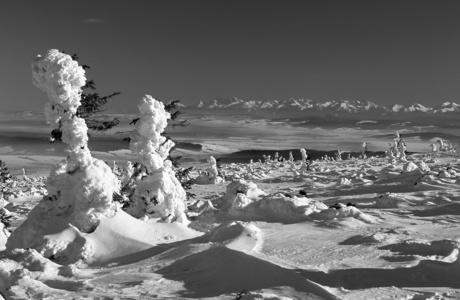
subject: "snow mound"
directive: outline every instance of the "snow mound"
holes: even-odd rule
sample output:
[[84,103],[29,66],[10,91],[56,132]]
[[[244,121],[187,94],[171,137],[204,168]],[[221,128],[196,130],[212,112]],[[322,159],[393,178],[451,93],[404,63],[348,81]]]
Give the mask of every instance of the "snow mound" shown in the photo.
[[396,208],[401,207],[408,206],[412,203],[402,198],[398,195],[394,193],[386,193],[386,194],[379,196],[375,204],[378,208]]
[[186,291],[182,296],[196,298],[215,297],[225,294],[251,290],[260,290],[266,288],[281,286],[290,286],[301,292],[324,299],[338,299],[329,290],[317,284],[310,282],[293,270],[279,266],[258,256],[253,250],[257,246],[259,238],[258,228],[253,225],[238,223],[231,223],[227,229],[223,226],[210,233],[200,241],[204,242],[214,240],[213,245],[201,252],[181,258],[176,258],[172,264],[157,271],[165,278],[171,280],[183,282]]
[[217,206],[220,209],[226,210],[230,209],[239,210],[244,210],[248,205],[257,200],[266,193],[258,188],[256,184],[240,179],[233,181],[227,185],[225,194],[222,198]]
[[276,222],[291,223],[308,220],[310,215],[314,213],[317,213],[328,208],[325,204],[319,201],[310,199],[303,197],[289,197],[279,193],[267,196],[260,200],[252,204],[248,207],[248,211],[263,217],[264,220],[268,222]]
[[19,238],[8,240],[7,248],[13,252],[18,248],[27,248],[36,250],[44,259],[64,265],[74,264],[83,266],[89,264],[96,265],[105,264],[110,261],[120,263],[137,259],[134,254],[156,245],[198,236],[199,233],[189,229],[184,225],[176,223],[172,224],[140,221],[120,210],[113,217],[103,217],[95,231],[91,233],[83,233],[69,223],[69,218],[61,218],[57,217],[47,220],[53,225],[48,227],[26,244]]
[[398,182],[416,181],[422,179],[423,175],[422,171],[417,167],[417,168],[411,171],[402,172],[402,173],[391,171],[390,172],[390,168],[386,167],[380,171],[379,176],[376,182],[374,183],[380,184]]
[[329,221],[330,220],[338,220],[348,218],[352,218],[356,219],[365,223],[373,224],[378,223],[377,218],[362,212],[357,208],[353,206],[346,206],[339,209],[331,208],[321,211],[315,214],[314,217],[320,219]]
[[47,182],[48,194],[30,212],[26,221],[12,233],[6,245],[7,250],[12,250],[16,248],[31,248],[38,247],[43,236],[59,228],[56,224],[60,224],[62,219],[82,232],[92,232],[99,224],[101,217],[110,217],[115,214],[117,207],[112,200],[112,195],[119,185],[116,177],[105,163],[96,159],[90,158],[90,164],[78,167],[72,171],[68,170],[70,165],[65,160],[52,170]]
[[458,259],[459,247],[460,245],[458,241],[450,240],[445,239],[445,240],[426,241],[422,240],[407,240],[399,243],[387,245],[380,248],[381,249],[390,250],[390,251],[399,253],[401,255],[415,255],[422,259],[435,260],[447,262],[453,262]]

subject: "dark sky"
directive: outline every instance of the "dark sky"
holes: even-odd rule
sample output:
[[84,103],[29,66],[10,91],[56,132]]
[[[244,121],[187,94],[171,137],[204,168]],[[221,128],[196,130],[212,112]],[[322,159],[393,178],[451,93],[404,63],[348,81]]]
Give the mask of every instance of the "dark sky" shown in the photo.
[[113,101],[111,112],[136,113],[138,100],[146,93],[165,101],[179,99],[186,104],[202,100],[233,96],[247,100],[265,100],[294,98],[308,98],[321,102],[331,100],[368,100],[384,105],[396,103],[435,106],[446,101],[460,101],[460,1],[388,0],[373,1],[335,0],[302,1],[212,0],[164,1],[76,0],[4,1],[0,5],[0,110],[41,110],[47,100],[46,94],[32,85],[30,65],[35,56],[53,48],[79,54],[81,63],[91,67],[86,76],[95,81],[100,95],[120,90],[122,94]]

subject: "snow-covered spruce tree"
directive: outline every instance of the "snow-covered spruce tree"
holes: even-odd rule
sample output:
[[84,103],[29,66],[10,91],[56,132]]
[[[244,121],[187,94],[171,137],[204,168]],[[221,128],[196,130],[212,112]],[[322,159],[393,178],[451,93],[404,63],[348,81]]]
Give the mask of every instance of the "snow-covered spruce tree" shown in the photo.
[[[174,145],[170,150],[169,154],[167,159],[171,161],[176,178],[178,179],[186,193],[187,199],[188,200],[196,197],[196,194],[191,192],[192,186],[194,183],[194,179],[189,175],[194,167],[183,168],[180,164],[181,156],[172,156],[171,154],[175,147]],[[183,113],[180,109],[180,100],[175,100],[167,103],[163,103],[165,111],[170,114],[170,118],[168,120],[168,126],[175,128],[176,127],[185,127],[189,125],[188,121],[185,119],[179,121],[180,117]],[[160,134],[166,138],[165,142],[172,139],[171,138],[166,131],[165,131]],[[136,125],[140,118],[135,118],[130,124]],[[123,205],[127,203],[126,199],[120,199]],[[128,137],[123,140],[131,141],[131,137]]]
[[119,182],[109,167],[102,161],[92,157],[87,146],[88,139],[86,122],[76,115],[81,99],[81,88],[86,82],[84,69],[68,55],[54,49],[49,51],[43,56],[37,56],[32,65],[33,83],[47,93],[50,101],[45,105],[45,118],[54,130],[62,124],[62,141],[67,144],[68,157],[52,169],[47,180],[47,194],[29,214],[27,220],[13,232],[7,243],[7,250],[18,248],[40,247],[40,243],[45,243],[43,235],[57,218],[72,225],[80,231],[86,233],[94,231],[102,217],[112,217],[117,210],[117,206],[112,200],[113,194],[119,190]]
[[[177,178],[186,192],[187,200],[197,197],[191,191],[194,179],[189,176],[193,168],[193,167],[184,168],[180,166],[180,161],[183,156],[172,156],[171,154],[175,147],[174,145],[169,152],[168,158],[172,163],[176,178]],[[174,127],[185,127],[189,125],[188,121],[186,119],[178,120],[183,113],[180,109],[180,100],[169,101],[165,106],[165,111],[169,113],[171,117],[168,121],[169,126]],[[171,140],[171,138],[166,131],[161,134],[166,137],[167,140]]]
[[6,166],[5,162],[1,160],[0,161],[0,183],[4,183],[10,179],[12,178],[11,174]]
[[137,178],[133,181],[134,192],[126,209],[128,213],[137,218],[144,218],[150,215],[159,217],[167,222],[177,221],[182,222],[186,221],[185,213],[186,209],[186,193],[174,173],[171,162],[168,158],[174,143],[162,135],[167,125],[170,114],[166,111],[163,103],[154,99],[150,95],[146,95],[139,103],[140,118],[136,123],[136,128],[133,132],[130,138],[130,148],[133,154],[137,156],[137,161],[143,170],[137,173]]
[[[81,95],[80,104],[75,115],[81,118],[85,119],[85,121],[89,130],[101,132],[108,130],[119,124],[118,118],[108,118],[100,119],[97,115],[105,110],[102,107],[111,101],[113,97],[117,96],[121,92],[115,92],[106,96],[101,96],[95,92],[96,88],[94,80],[86,80],[86,83],[81,87],[82,91],[91,90],[91,92],[82,92]],[[59,123],[59,127],[52,130],[50,141],[53,142],[62,140],[62,123]],[[70,57],[78,63],[79,57],[75,54]],[[85,70],[91,68],[87,65],[80,66]]]

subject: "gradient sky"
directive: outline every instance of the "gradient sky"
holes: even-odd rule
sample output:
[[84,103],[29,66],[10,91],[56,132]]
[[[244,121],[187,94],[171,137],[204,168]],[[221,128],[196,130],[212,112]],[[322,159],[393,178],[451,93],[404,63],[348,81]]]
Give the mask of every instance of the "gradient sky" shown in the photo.
[[146,93],[164,101],[179,99],[185,104],[222,97],[235,97],[246,100],[263,100],[295,98],[307,98],[322,102],[330,100],[367,100],[384,105],[398,103],[407,105],[418,103],[433,107],[447,101],[460,101],[460,1],[388,0],[325,0],[311,1],[231,0],[146,1],[140,0],[40,0],[1,0],[0,13],[0,110],[42,110],[48,96],[32,84],[30,64],[36,56],[54,48],[79,55],[81,63],[91,66],[86,76],[95,81],[101,95],[116,91],[123,93],[113,101],[110,112],[137,113],[137,101]]

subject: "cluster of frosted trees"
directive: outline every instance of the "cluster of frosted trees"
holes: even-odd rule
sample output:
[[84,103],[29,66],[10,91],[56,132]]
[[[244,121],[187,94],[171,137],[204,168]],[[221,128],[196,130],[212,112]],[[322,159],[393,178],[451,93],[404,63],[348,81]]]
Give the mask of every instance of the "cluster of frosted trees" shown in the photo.
[[47,181],[48,199],[43,205],[50,207],[58,213],[66,212],[73,217],[73,222],[82,232],[90,232],[97,224],[100,216],[111,216],[118,209],[117,203],[113,201],[113,195],[119,193],[122,182],[129,183],[132,190],[129,205],[125,208],[128,213],[138,218],[154,215],[168,222],[185,220],[186,194],[180,183],[175,177],[171,163],[167,158],[174,143],[161,135],[167,125],[170,114],[165,111],[163,103],[147,95],[139,101],[140,118],[131,136],[130,149],[137,158],[137,163],[143,167],[135,173],[131,167],[126,168],[121,181],[103,161],[93,158],[87,146],[88,140],[86,121],[75,114],[80,104],[82,88],[86,81],[85,70],[68,55],[55,50],[50,50],[43,56],[38,55],[32,66],[34,84],[48,94],[49,101],[45,106],[46,121],[55,129],[62,123],[62,141],[67,144],[68,157],[54,167]]

